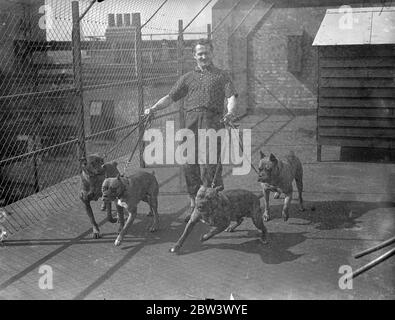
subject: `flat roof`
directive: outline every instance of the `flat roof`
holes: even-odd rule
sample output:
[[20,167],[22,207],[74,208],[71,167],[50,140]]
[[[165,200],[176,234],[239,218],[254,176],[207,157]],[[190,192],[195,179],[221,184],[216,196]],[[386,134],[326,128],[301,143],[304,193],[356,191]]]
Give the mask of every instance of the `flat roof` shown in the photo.
[[313,46],[357,45],[395,44],[395,7],[377,7],[353,8],[350,6],[343,6],[336,9],[327,9],[326,13],[314,40]]

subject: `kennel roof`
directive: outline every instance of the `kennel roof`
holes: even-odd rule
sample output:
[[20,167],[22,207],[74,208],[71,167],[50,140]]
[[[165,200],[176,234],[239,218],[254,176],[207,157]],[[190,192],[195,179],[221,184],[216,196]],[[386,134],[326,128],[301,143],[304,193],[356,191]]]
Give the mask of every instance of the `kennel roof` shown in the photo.
[[376,7],[354,8],[350,6],[344,6],[334,9],[328,9],[317,33],[313,43],[314,46],[328,46],[351,45],[368,45],[395,44],[395,7]]

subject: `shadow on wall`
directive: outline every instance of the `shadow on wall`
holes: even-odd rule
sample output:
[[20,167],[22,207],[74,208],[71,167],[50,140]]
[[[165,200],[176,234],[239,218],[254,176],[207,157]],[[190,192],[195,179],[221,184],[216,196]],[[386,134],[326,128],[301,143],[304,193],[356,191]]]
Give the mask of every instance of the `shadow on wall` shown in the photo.
[[318,50],[312,46],[314,38],[304,29],[302,35],[296,35],[288,36],[288,46],[287,50],[288,58],[288,71],[309,90],[312,94],[316,94],[317,90],[318,68]]

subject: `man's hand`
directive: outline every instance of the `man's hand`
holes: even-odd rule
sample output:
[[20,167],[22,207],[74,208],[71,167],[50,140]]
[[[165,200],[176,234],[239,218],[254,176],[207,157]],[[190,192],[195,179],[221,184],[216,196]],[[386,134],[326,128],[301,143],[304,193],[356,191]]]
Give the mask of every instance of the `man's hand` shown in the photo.
[[145,109],[144,114],[144,115],[149,116],[147,115],[152,115],[156,112],[155,111],[153,107],[147,109]]
[[225,115],[222,120],[222,122],[226,124],[227,123],[231,122],[235,119],[235,115],[233,113],[229,112],[226,114]]
[[144,115],[148,116],[152,116],[157,112],[166,108],[171,105],[171,104],[173,101],[168,94],[160,99],[150,108],[149,108],[144,111]]
[[238,128],[238,125],[234,124],[233,120],[234,122],[236,118],[236,117],[233,113],[229,112],[222,118],[221,122],[233,128]]

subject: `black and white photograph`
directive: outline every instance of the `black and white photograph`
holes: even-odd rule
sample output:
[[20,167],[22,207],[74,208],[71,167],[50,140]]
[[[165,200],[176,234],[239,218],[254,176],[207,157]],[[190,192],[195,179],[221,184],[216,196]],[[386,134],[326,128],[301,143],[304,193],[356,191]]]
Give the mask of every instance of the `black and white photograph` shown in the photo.
[[395,300],[395,1],[349,0],[0,0],[0,300],[121,300],[146,301],[139,312],[149,317],[185,318],[189,316],[232,315],[248,317],[252,311],[248,300]]

